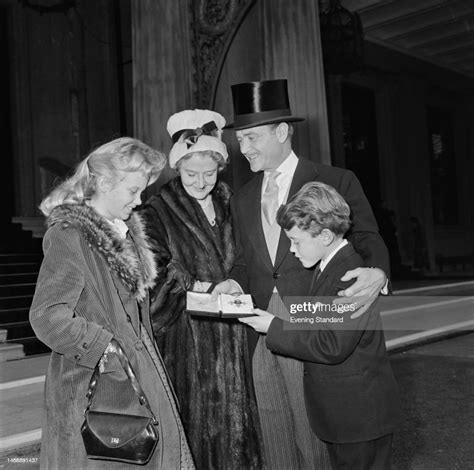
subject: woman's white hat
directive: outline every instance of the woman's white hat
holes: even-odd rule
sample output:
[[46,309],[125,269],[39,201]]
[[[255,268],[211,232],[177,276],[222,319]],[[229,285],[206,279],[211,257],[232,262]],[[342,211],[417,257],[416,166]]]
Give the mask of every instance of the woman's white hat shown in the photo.
[[169,154],[169,161],[170,167],[174,169],[178,161],[187,154],[204,151],[213,151],[221,154],[225,161],[229,158],[225,144],[221,140],[222,129],[226,123],[225,118],[217,112],[206,110],[196,109],[194,110],[185,110],[174,114],[168,119],[167,126],[167,130],[172,139],[174,144]]

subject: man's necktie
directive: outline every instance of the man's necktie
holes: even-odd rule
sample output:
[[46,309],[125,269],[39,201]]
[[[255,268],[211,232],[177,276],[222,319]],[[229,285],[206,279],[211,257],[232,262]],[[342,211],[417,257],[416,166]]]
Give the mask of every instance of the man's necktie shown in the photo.
[[274,171],[270,173],[264,193],[262,197],[262,208],[264,216],[266,220],[270,226],[275,223],[276,215],[278,208],[278,186],[275,179],[279,176],[280,172]]

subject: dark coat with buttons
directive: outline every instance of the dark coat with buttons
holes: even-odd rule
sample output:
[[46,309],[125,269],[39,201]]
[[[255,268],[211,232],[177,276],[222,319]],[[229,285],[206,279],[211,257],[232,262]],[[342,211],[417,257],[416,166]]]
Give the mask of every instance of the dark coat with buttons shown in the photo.
[[[237,281],[245,291],[251,294],[259,308],[266,309],[275,286],[282,297],[304,295],[308,294],[313,270],[304,268],[299,261],[290,251],[290,243],[283,230],[281,232],[274,266],[267,248],[261,220],[261,197],[263,172],[255,177],[236,194],[232,201],[232,206],[236,239],[236,259],[229,277]],[[356,176],[349,170],[313,163],[307,160],[300,158],[290,186],[288,200],[305,184],[312,181],[319,181],[333,186],[344,198],[350,207],[352,226],[347,238],[353,243],[356,250],[363,258],[364,266],[381,268],[388,276],[390,271],[388,251],[378,232],[378,227],[370,205]],[[251,350],[256,343],[258,335],[251,335]]]
[[[266,345],[273,353],[287,356],[304,361],[304,388],[306,409],[313,432],[322,440],[333,443],[350,443],[373,440],[393,432],[400,419],[400,403],[397,385],[387,356],[383,331],[377,301],[358,319],[351,319],[351,310],[344,313],[323,312],[294,314],[292,318],[343,318],[342,323],[327,323],[319,322],[299,324],[286,322],[279,318],[273,319],[266,337]],[[339,250],[327,265],[303,299],[314,303],[319,301],[328,306],[339,290],[348,288],[354,281],[342,282],[340,279],[346,271],[362,266],[362,259],[349,244]]]
[[[63,205],[54,209],[48,220],[49,227],[43,241],[44,256],[30,313],[30,321],[37,336],[52,349],[45,387],[45,410],[42,429],[41,468],[50,469],[130,468],[125,464],[87,459],[80,431],[84,410],[87,404],[86,393],[92,373],[112,337],[120,343],[128,358],[159,422],[160,443],[147,467],[168,469],[180,467],[180,451],[177,412],[171,407],[172,393],[165,390],[163,376],[159,371],[158,358],[140,339],[140,327],[153,337],[149,314],[149,290],[157,273],[140,217],[133,214],[127,223],[130,233],[123,240],[111,225],[87,205]],[[140,405],[117,358],[110,354],[97,388],[93,409],[143,415],[148,415],[146,409]]]

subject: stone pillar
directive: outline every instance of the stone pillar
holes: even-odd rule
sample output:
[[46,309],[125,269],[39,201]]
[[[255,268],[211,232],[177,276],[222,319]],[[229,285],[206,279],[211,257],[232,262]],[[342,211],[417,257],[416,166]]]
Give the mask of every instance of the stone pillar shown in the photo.
[[399,201],[400,215],[400,240],[402,244],[402,256],[405,252],[405,262],[412,263],[413,247],[413,234],[409,218],[413,216],[417,217],[422,225],[425,232],[430,268],[435,270],[435,259],[434,232],[430,178],[430,163],[429,148],[427,141],[428,131],[426,117],[426,87],[421,79],[417,80],[410,76],[398,77],[398,96],[394,102],[393,111],[395,125],[394,142],[396,146],[396,175],[398,186],[403,189],[398,191],[397,197]]
[[345,168],[344,130],[343,121],[342,86],[342,81],[340,76],[331,75],[326,77],[328,119],[331,130],[330,141],[332,157],[331,161],[333,165],[340,167]]
[[324,76],[319,21],[318,0],[261,0],[262,14],[262,79],[272,79],[287,78],[293,114],[304,117],[306,121],[295,125],[294,147],[301,156],[320,163],[330,163],[330,146]]
[[28,24],[26,15],[18,4],[9,8],[10,33],[12,40],[10,63],[11,79],[10,78],[11,87],[12,115],[12,139],[14,158],[15,215],[30,216],[37,215],[36,206],[39,199],[39,190],[35,176],[35,165],[33,138],[33,118],[31,101],[29,92],[29,65],[30,59],[28,39]]
[[68,45],[70,61],[68,65],[70,109],[71,123],[71,128],[73,140],[73,150],[74,160],[78,162],[87,155],[91,147],[89,127],[89,115],[87,91],[87,72],[85,34],[81,21],[83,20],[77,14],[75,10],[68,13],[69,26]]
[[[75,8],[69,8],[66,15],[55,12],[40,13],[17,3],[8,6],[8,22],[11,41],[9,47],[10,89],[12,117],[12,137],[15,180],[15,215],[23,217],[39,216],[38,204],[57,182],[58,174],[50,169],[65,166],[71,168],[94,147],[117,136],[119,131],[119,114],[117,86],[117,66],[112,54],[117,46],[115,38],[115,26],[111,13],[114,0],[102,0],[95,2],[83,2]],[[40,162],[46,159],[57,163],[41,169]]]
[[[170,0],[140,0],[132,2],[133,84],[134,135],[155,148],[167,153],[172,145],[166,129],[166,123],[169,116],[175,112],[192,106],[192,63],[189,18],[190,12],[187,0],[175,0],[171,8]],[[170,178],[172,171],[167,167],[160,178],[160,183]]]

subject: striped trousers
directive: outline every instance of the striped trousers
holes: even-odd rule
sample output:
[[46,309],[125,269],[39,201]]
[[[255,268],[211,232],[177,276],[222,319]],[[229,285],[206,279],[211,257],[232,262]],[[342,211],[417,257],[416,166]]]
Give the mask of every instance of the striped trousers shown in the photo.
[[[253,374],[256,397],[262,432],[267,466],[269,470],[330,470],[331,467],[326,445],[315,436],[310,427],[306,411],[303,387],[303,363],[297,360],[273,354],[265,346],[265,336],[260,336],[253,358]],[[279,295],[274,293],[266,310],[281,318],[288,319],[289,315]]]

